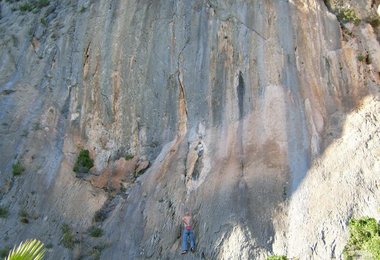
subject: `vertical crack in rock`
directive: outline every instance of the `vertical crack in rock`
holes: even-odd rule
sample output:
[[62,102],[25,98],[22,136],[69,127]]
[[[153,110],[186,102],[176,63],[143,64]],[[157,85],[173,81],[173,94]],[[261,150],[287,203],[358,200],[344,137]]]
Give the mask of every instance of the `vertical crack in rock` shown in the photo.
[[90,52],[89,54],[90,49],[90,45],[91,43],[90,41],[86,48],[84,52],[85,56],[84,54],[83,70],[83,78],[84,80],[88,78],[87,77],[89,69],[89,60]]
[[244,102],[245,88],[243,76],[241,71],[239,72],[238,81],[237,92],[238,100],[239,116],[239,120],[241,120],[243,118],[244,114]]
[[182,137],[186,134],[187,130],[187,107],[185,94],[185,90],[183,80],[183,52],[187,45],[188,41],[187,41],[179,54],[178,59],[178,76],[179,86],[178,107],[178,136]]
[[240,162],[241,171],[241,175],[244,175],[244,161],[243,140],[243,128],[244,120],[243,122],[244,112],[244,104],[245,86],[242,72],[240,70],[239,72],[238,80],[237,93],[238,100],[239,118],[239,122],[237,132],[238,155]]

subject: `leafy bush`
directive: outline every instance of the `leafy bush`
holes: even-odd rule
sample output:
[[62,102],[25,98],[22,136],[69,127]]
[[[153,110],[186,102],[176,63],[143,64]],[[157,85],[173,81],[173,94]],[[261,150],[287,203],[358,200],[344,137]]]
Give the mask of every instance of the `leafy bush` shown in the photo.
[[357,57],[358,61],[362,62],[365,61],[366,57],[362,54],[359,54]]
[[40,21],[40,23],[46,27],[48,26],[48,24],[45,18],[41,18]]
[[74,247],[74,236],[71,229],[67,224],[63,224],[61,227],[61,230],[63,234],[62,243],[64,247],[71,249]]
[[20,220],[20,222],[25,224],[29,223],[29,216],[26,210],[24,209],[22,210],[21,210],[19,214]]
[[343,252],[345,259],[352,259],[357,251],[363,250],[370,253],[374,259],[380,259],[380,226],[374,218],[364,217],[359,219],[351,219],[349,223],[350,238],[345,247]]
[[34,8],[32,4],[28,3],[24,3],[19,6],[20,11],[24,12],[28,12],[33,10]]
[[89,155],[89,151],[87,150],[83,150],[83,148],[80,152],[73,169],[76,173],[80,172],[87,173],[91,167],[92,168],[94,166],[93,161],[90,157]]
[[372,17],[370,17],[368,21],[369,24],[374,28],[378,27],[380,24],[380,18],[376,16]]
[[12,170],[13,176],[18,176],[22,174],[25,170],[25,169],[22,165],[20,161],[17,161],[16,163],[12,165]]
[[4,207],[0,207],[0,218],[7,218],[8,216],[8,209]]
[[127,161],[132,159],[135,157],[131,154],[126,154],[125,156],[125,160],[127,160]]
[[101,228],[95,227],[94,226],[89,229],[89,233],[91,237],[99,237],[103,235],[103,230]]
[[343,8],[339,10],[338,9],[337,18],[340,22],[345,23],[351,22],[355,24],[355,25],[359,25],[360,21],[361,21],[357,16],[354,10],[349,8]]
[[35,5],[37,8],[41,8],[45,7],[49,5],[49,0],[38,0],[35,4]]
[[266,259],[269,260],[287,260],[289,259],[285,256],[281,255],[282,256],[272,255],[274,256],[270,256]]

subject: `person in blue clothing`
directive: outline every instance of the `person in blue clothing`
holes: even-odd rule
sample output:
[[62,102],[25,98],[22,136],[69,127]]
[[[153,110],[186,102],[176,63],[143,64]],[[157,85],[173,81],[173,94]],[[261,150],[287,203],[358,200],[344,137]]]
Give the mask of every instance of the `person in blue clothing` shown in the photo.
[[182,219],[184,225],[184,229],[182,235],[182,254],[186,254],[188,250],[187,251],[188,245],[187,240],[189,237],[190,243],[190,248],[193,253],[195,250],[195,246],[194,235],[192,225],[192,216],[188,210],[186,210],[185,214]]

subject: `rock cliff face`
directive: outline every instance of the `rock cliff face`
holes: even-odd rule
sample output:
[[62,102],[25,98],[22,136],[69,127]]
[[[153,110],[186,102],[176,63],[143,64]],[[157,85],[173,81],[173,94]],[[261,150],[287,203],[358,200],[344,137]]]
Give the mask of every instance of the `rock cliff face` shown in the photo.
[[[180,235],[181,217],[187,207],[194,215],[197,252],[182,257],[186,259],[264,259],[269,255],[275,254],[302,259],[321,259],[340,258],[348,236],[347,223],[351,217],[369,215],[379,219],[380,127],[380,63],[379,32],[376,24],[378,1],[259,0],[164,0],[121,0],[73,1],[66,0],[31,6],[31,11],[19,11],[23,3],[16,1],[0,1],[0,136],[0,207],[8,209],[8,217],[0,219],[1,245],[12,245],[23,239],[36,236],[49,245],[47,259],[175,259],[180,257]],[[96,165],[86,174],[75,174],[72,169],[80,149],[88,149]],[[343,8],[353,10],[359,21],[338,21],[336,14]],[[100,238],[90,237],[88,228],[95,225],[102,228],[105,234]],[[59,229],[65,222],[72,230],[72,245]],[[21,176],[12,176],[12,166],[19,162],[26,168]],[[26,223],[20,223],[19,214]]]

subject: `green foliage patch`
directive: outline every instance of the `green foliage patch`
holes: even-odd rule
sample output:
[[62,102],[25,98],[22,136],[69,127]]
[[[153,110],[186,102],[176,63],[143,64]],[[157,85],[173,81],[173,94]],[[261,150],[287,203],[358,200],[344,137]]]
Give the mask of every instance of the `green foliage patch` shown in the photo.
[[29,215],[25,209],[24,209],[19,212],[20,222],[26,224],[30,223],[29,222]]
[[90,157],[89,152],[88,150],[83,150],[83,148],[80,152],[73,169],[75,171],[73,172],[80,173],[78,172],[86,173],[94,166],[93,161]]
[[91,237],[99,237],[103,235],[103,230],[101,228],[97,227],[93,227],[95,226],[91,227],[89,230],[89,233]]
[[18,176],[22,174],[25,170],[25,169],[22,165],[20,161],[17,161],[16,163],[12,165],[12,170],[13,176]]
[[64,224],[61,226],[61,230],[63,235],[62,242],[63,246],[69,249],[73,249],[74,245],[74,236],[71,229],[68,224]]
[[32,0],[25,3],[20,4],[19,9],[20,11],[24,12],[37,11],[43,8],[44,7],[48,6],[50,3],[50,1],[48,0]]
[[8,209],[9,208],[2,207],[0,207],[0,218],[7,218],[8,216],[8,212],[9,214]]
[[370,253],[374,259],[380,259],[380,226],[374,218],[364,217],[359,219],[351,219],[349,223],[350,238],[345,247],[343,252],[345,259],[354,259],[355,255],[357,251],[364,251]]
[[285,256],[281,255],[282,256],[274,255],[272,256],[270,256],[266,259],[269,260],[287,260],[289,259]]
[[378,27],[380,24],[380,18],[377,16],[373,16],[368,19],[368,23],[374,28]]
[[125,156],[125,160],[127,160],[127,161],[132,159],[135,157],[131,154],[126,154]]
[[337,19],[342,23],[346,23],[351,22],[356,25],[359,25],[361,20],[358,18],[354,10],[349,8],[341,8],[343,9],[339,9],[337,13]]

